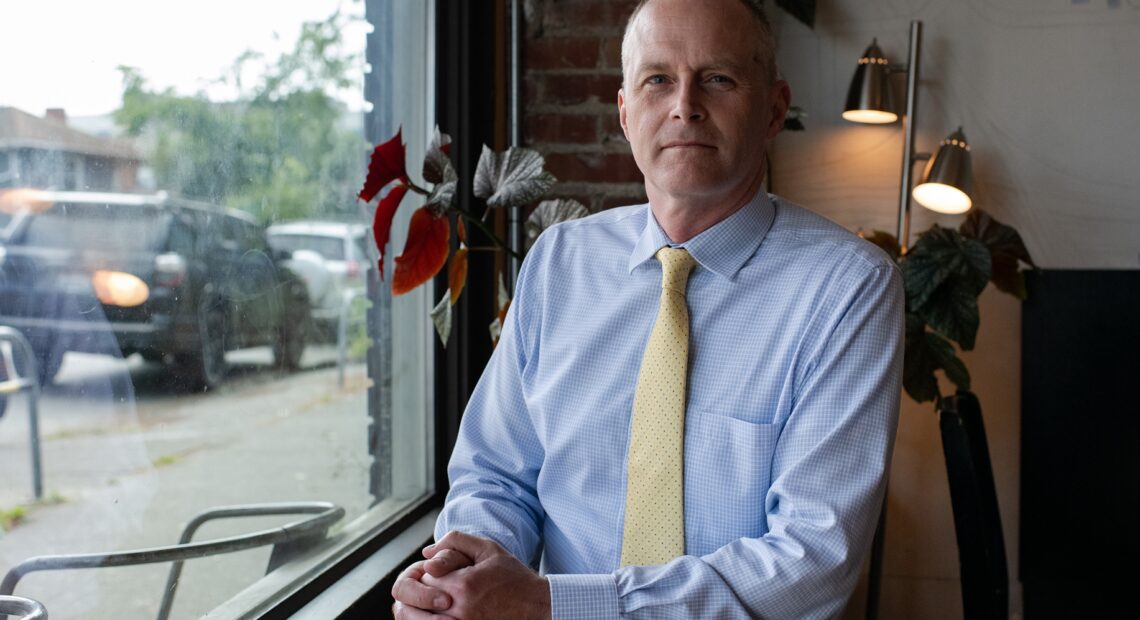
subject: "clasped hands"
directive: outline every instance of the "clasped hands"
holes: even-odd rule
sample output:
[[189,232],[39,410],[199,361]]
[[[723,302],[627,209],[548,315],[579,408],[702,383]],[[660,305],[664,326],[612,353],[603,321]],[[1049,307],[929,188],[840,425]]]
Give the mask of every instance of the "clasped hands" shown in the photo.
[[551,618],[549,583],[492,540],[452,531],[422,551],[425,560],[414,563],[399,575],[392,589],[394,617],[400,620],[417,620],[429,618],[454,618],[460,620],[487,618],[513,619]]

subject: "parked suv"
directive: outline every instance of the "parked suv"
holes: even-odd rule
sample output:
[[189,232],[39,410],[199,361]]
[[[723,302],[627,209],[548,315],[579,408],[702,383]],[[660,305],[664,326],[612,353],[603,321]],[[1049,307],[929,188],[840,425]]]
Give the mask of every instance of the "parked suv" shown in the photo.
[[49,382],[59,369],[65,351],[79,351],[128,355],[137,352],[148,360],[165,362],[195,389],[215,387],[226,377],[225,351],[270,344],[279,367],[296,369],[304,346],[304,327],[310,311],[306,285],[269,247],[263,227],[240,212],[166,196],[75,192],[23,192],[36,198],[1,204],[10,219],[0,231],[0,324],[22,329],[39,357],[40,381]]
[[301,220],[270,225],[267,230],[269,244],[276,250],[291,257],[293,267],[306,281],[312,302],[312,317],[315,327],[326,336],[334,334],[342,306],[348,299],[347,294],[364,290],[368,271],[372,262],[367,253],[368,229],[362,224],[313,220]]

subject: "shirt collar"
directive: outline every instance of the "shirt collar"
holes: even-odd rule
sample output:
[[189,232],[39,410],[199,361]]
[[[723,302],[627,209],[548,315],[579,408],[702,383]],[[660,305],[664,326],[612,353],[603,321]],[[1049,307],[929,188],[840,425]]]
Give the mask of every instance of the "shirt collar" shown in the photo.
[[682,244],[674,244],[661,228],[648,204],[645,208],[647,216],[644,228],[631,253],[628,266],[630,272],[654,256],[658,249],[665,246],[683,247],[688,250],[701,266],[727,279],[731,280],[757,249],[773,223],[775,213],[773,204],[765,192],[761,190],[751,201],[731,215]]

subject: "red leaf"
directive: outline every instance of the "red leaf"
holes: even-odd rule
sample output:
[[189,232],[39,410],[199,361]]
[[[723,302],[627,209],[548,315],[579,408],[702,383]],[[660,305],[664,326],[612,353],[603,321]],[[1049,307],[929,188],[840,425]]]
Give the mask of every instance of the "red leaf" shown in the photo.
[[383,261],[385,250],[390,238],[390,230],[395,212],[409,188],[401,183],[393,187],[380,201],[374,216],[373,233],[377,248],[380,254],[379,267],[378,272],[383,280]]
[[466,282],[468,271],[468,249],[464,247],[460,247],[452,256],[449,270],[448,281],[450,293],[450,302],[452,306],[456,304],[464,288]]
[[408,236],[403,253],[396,258],[392,286],[393,295],[400,295],[408,292],[434,277],[446,263],[449,250],[450,231],[449,220],[445,217],[436,217],[426,208],[418,208],[413,215],[408,230]]
[[369,202],[386,186],[394,180],[399,179],[407,180],[407,176],[405,164],[406,156],[406,146],[402,142],[402,130],[398,130],[397,134],[390,140],[376,147],[372,153],[365,182],[358,195],[360,199]]

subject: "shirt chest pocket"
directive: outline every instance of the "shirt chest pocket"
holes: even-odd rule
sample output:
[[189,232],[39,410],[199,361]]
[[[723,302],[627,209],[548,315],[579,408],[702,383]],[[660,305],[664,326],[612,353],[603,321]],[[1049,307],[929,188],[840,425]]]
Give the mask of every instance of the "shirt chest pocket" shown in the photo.
[[685,512],[687,553],[700,555],[709,553],[740,537],[758,537],[767,530],[764,514],[764,499],[771,482],[772,458],[781,429],[780,425],[749,422],[720,412],[700,411],[689,413],[686,425],[685,450]]

